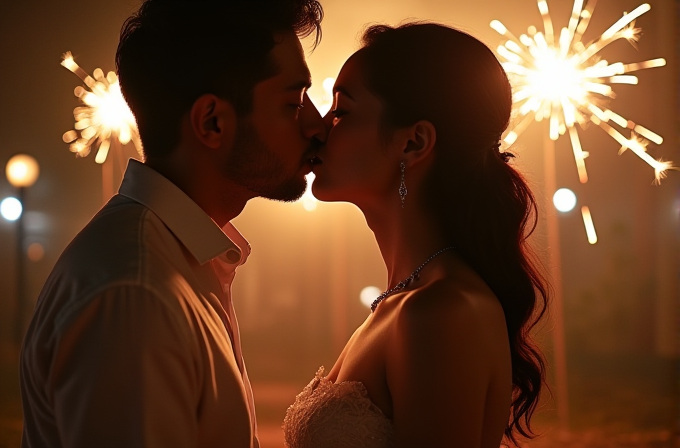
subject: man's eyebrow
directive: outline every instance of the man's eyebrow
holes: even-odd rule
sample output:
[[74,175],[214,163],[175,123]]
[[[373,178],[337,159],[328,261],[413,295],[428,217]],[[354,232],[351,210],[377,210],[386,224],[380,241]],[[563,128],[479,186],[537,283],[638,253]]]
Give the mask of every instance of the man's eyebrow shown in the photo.
[[289,85],[285,90],[290,91],[297,91],[310,88],[312,84],[311,80],[311,76],[307,76],[305,79],[301,79]]
[[333,90],[335,94],[336,93],[341,93],[345,96],[354,101],[354,99],[349,93],[343,86],[335,86]]

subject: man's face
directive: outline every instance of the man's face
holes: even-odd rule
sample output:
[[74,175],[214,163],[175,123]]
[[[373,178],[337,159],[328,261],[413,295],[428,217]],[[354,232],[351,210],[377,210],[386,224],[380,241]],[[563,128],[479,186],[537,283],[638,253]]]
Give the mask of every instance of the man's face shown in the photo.
[[259,196],[284,201],[294,201],[304,193],[306,186],[305,176],[313,167],[311,160],[327,136],[323,120],[306,93],[311,81],[301,45],[296,35],[292,32],[279,35],[278,42],[271,52],[271,57],[278,70],[278,74],[257,84],[253,90],[253,107],[251,115],[239,119],[234,143],[225,167],[226,176]]

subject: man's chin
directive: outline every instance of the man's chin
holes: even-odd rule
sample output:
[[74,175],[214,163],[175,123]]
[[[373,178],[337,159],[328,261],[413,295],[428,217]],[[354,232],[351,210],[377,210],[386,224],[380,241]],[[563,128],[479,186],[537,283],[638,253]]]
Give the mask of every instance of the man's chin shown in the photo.
[[260,197],[276,201],[285,202],[295,202],[301,198],[306,190],[307,186],[307,181],[303,177],[302,181],[297,181],[278,186],[277,188],[266,191],[256,192]]

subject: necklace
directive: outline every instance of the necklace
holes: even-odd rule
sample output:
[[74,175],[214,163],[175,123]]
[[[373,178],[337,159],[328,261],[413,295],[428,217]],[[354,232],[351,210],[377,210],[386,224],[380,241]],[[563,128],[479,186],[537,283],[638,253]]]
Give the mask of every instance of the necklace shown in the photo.
[[411,284],[411,282],[419,280],[420,272],[430,261],[445,251],[454,248],[453,246],[448,246],[436,252],[412,272],[410,276],[398,283],[393,287],[380,294],[371,304],[371,312],[374,312],[378,305],[386,298],[404,289]]

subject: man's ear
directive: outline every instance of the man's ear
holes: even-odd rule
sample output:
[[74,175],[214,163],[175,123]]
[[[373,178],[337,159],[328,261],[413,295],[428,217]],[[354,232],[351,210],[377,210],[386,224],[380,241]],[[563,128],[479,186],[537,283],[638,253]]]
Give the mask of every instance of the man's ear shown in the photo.
[[402,159],[406,162],[407,166],[411,166],[427,158],[431,154],[436,142],[436,128],[430,121],[422,120],[404,129],[406,141],[403,150]]
[[197,99],[192,106],[189,115],[191,127],[197,140],[207,147],[212,149],[216,149],[223,145],[225,141],[231,142],[235,133],[237,117],[234,109],[231,103],[212,94],[204,94]]

